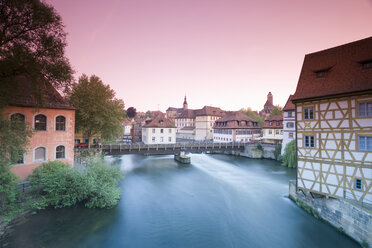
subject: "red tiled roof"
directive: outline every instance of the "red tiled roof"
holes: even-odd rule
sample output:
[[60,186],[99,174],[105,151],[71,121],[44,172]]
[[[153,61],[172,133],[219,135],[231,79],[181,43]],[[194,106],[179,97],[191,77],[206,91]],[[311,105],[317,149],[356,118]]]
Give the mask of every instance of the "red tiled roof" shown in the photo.
[[16,96],[7,103],[12,106],[31,107],[38,107],[56,109],[66,109],[75,110],[75,108],[69,104],[51,84],[47,82],[39,82],[36,87],[40,87],[36,89],[36,90],[40,91],[41,95],[42,101],[43,102],[39,103],[37,98],[35,95],[35,88],[33,87],[35,84],[24,76],[19,76],[16,80],[17,88],[19,89]]
[[158,114],[155,118],[151,120],[148,124],[144,125],[144,127],[149,128],[153,127],[158,128],[176,128],[174,124],[168,119],[166,118],[164,114]]
[[208,106],[205,106],[201,109],[195,110],[195,115],[198,116],[223,116],[225,112],[226,111],[221,110],[220,108]]
[[[273,116],[265,120],[263,128],[275,129],[277,128],[282,129],[283,127],[283,116],[281,115],[277,115]],[[270,122],[272,122],[272,126],[270,126]],[[277,122],[279,122],[279,125],[277,125]]]
[[291,94],[288,99],[283,109],[283,111],[295,110],[295,106],[292,102],[293,95]]
[[[364,39],[318,52],[306,55],[304,61],[296,91],[292,99],[294,102],[303,100],[359,92],[372,91],[372,69],[363,69],[362,62],[372,60],[372,37]],[[325,70],[325,77],[317,77],[317,72]]]
[[[215,124],[213,128],[221,129],[230,128],[237,128],[242,129],[242,128],[246,129],[253,128],[260,128],[258,125],[257,121],[251,118],[247,115],[239,111],[227,111],[224,116],[216,120]],[[257,123],[256,126],[253,126],[252,122]],[[238,122],[238,121],[242,123],[239,127]],[[226,122],[226,125],[221,125],[221,123],[223,123]],[[249,126],[246,125],[246,122],[249,122]]]
[[188,109],[184,110],[176,117],[176,119],[185,118],[191,119],[195,118],[195,114],[196,110]]

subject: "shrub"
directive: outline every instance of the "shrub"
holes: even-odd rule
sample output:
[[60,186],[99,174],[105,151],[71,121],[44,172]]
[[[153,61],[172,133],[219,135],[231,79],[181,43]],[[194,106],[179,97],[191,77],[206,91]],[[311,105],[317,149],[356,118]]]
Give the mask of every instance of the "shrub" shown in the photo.
[[3,213],[7,213],[13,209],[17,201],[19,195],[17,189],[17,176],[10,171],[10,166],[6,163],[1,163],[0,166],[0,212]]
[[40,193],[41,199],[34,206],[40,209],[48,206],[52,206],[56,208],[71,206],[81,202],[85,204],[86,207],[91,208],[97,207],[100,208],[110,208],[117,204],[120,197],[120,191],[118,187],[118,182],[122,177],[122,173],[117,165],[110,165],[104,162],[103,159],[97,159],[89,164],[85,170],[79,170],[72,168],[67,164],[59,162],[52,162],[46,163],[34,170],[29,179],[33,189]]
[[256,148],[258,149],[256,150],[259,150],[263,152],[263,148],[261,144],[258,144]]
[[291,167],[294,168],[296,167],[296,140],[293,140],[286,145],[284,154],[282,158],[282,164],[291,168]]

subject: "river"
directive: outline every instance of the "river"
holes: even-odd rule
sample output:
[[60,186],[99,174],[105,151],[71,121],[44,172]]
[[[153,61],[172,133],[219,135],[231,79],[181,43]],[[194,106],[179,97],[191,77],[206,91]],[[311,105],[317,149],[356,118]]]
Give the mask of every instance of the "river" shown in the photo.
[[70,208],[45,210],[35,215],[30,215],[24,223],[17,225],[3,242],[3,247],[90,247],[114,248],[119,247],[167,247],[171,248],[182,247],[194,248],[241,247],[275,247],[296,248],[333,247],[344,248],[360,247],[358,244],[329,225],[313,217],[300,208],[288,198],[288,181],[295,178],[295,170],[284,167],[275,161],[253,159],[224,155],[191,154],[191,166],[183,166],[174,161],[172,155],[152,156],[126,155],[119,158],[109,158],[112,162],[121,163],[126,176],[121,185],[122,197],[117,207],[110,209],[86,209],[80,206]]

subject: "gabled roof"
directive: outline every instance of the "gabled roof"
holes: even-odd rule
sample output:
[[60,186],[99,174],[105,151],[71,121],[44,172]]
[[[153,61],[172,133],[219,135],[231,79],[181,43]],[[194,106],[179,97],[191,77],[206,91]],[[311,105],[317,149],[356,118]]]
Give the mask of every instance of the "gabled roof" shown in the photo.
[[226,111],[221,110],[220,108],[208,106],[205,106],[201,109],[195,110],[195,115],[198,116],[223,116],[225,112]]
[[[255,128],[261,128],[257,125],[253,127],[253,122],[257,123],[258,122],[251,118],[247,115],[239,111],[227,111],[229,112],[225,112],[225,115],[217,120],[216,121],[214,125],[214,128],[220,129],[231,128],[242,128],[246,129]],[[238,122],[242,122],[240,126],[239,127]],[[223,125],[220,124],[225,122],[226,124],[222,126]],[[249,126],[246,125],[247,121],[249,124]]]
[[286,111],[295,110],[295,106],[292,102],[293,95],[291,94],[288,99],[283,109],[283,111]]
[[187,118],[191,119],[195,118],[195,114],[196,110],[188,109],[184,110],[176,117],[176,119],[183,118]]
[[[372,93],[372,69],[363,69],[363,62],[368,61],[372,61],[372,37],[361,40],[314,53],[306,54],[296,90],[292,100],[296,102],[302,100],[334,96],[344,94],[353,94],[367,91]],[[323,77],[319,76],[318,72],[324,72]]]
[[282,121],[283,119],[283,115],[276,115],[272,116],[266,119],[265,122],[268,121]]
[[145,128],[153,128],[151,127],[158,128],[176,128],[174,124],[168,119],[166,118],[164,114],[158,114],[155,118],[151,120],[148,124],[144,125]]
[[35,94],[35,83],[23,76],[16,77],[17,82],[14,83],[18,86],[14,87],[19,89],[15,97],[7,103],[12,106],[29,107],[36,107],[56,109],[64,109],[75,110],[75,108],[68,103],[49,82],[44,81],[36,83],[38,88],[36,90],[40,91],[42,101],[40,104]]
[[[281,115],[277,115],[273,116],[265,120],[263,128],[275,129],[277,128],[282,129],[283,127],[283,116]],[[272,126],[268,125],[271,123],[269,122],[272,122]],[[277,125],[277,123],[279,120],[279,125]]]
[[184,109],[182,108],[169,107],[167,107],[169,108],[165,111],[180,111]]

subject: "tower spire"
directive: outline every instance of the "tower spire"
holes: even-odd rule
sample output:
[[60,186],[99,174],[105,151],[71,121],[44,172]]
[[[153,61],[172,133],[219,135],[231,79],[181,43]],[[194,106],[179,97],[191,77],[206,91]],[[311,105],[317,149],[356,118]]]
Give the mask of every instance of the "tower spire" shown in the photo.
[[186,97],[186,93],[185,95],[183,105],[183,109],[188,109],[188,105]]

